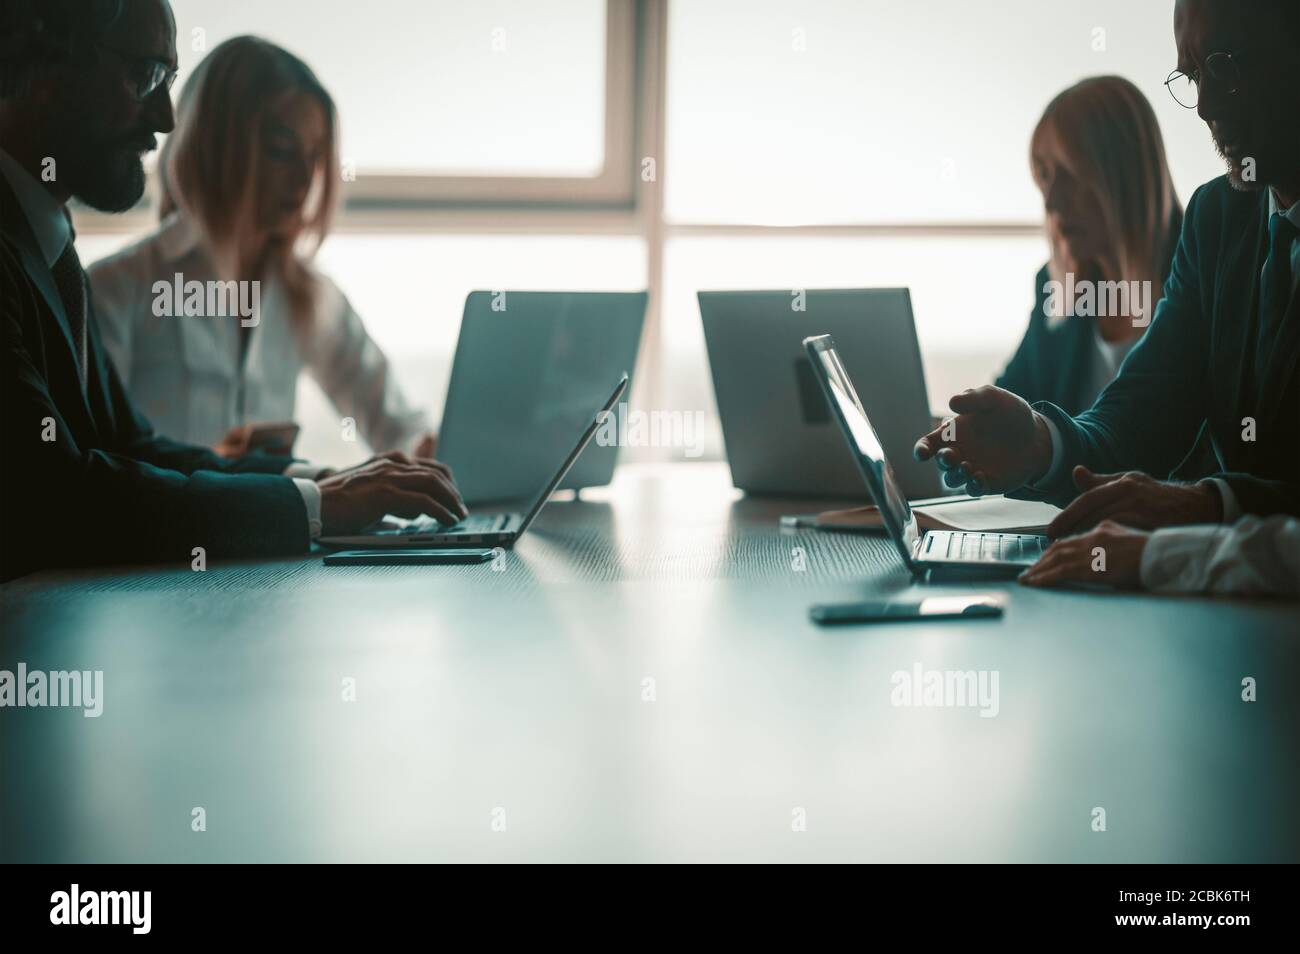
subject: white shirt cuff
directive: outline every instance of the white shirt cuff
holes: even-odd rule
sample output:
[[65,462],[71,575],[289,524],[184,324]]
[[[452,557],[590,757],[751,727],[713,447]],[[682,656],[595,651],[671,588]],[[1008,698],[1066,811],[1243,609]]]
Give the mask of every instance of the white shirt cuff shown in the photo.
[[283,471],[283,475],[295,479],[301,478],[311,481],[317,480],[329,468],[303,461],[298,461],[291,464]]
[[1140,580],[1143,587],[1152,592],[1187,593],[1201,592],[1206,589],[1211,557],[1228,528],[1217,525],[1198,525],[1183,527],[1163,528],[1151,534],[1144,548],[1140,565]]
[[314,541],[320,538],[322,532],[321,513],[321,493],[319,488],[313,480],[299,478],[293,478],[294,484],[302,496],[307,513],[310,539]]
[[1210,478],[1207,482],[1213,484],[1217,489],[1221,497],[1223,514],[1223,524],[1229,524],[1235,523],[1241,515],[1241,509],[1234,492],[1226,480],[1219,478]]
[[1045,490],[1057,476],[1062,466],[1064,452],[1063,441],[1056,425],[1049,415],[1042,415],[1048,429],[1052,448],[1051,462],[1046,473],[1036,481],[1031,482],[1026,486],[1035,490]]

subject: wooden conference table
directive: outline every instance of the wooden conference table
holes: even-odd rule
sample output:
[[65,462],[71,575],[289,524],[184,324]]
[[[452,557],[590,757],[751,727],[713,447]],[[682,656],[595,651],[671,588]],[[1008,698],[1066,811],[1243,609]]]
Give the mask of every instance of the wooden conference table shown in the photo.
[[[93,719],[72,708],[0,708],[0,861],[697,860],[1297,861],[1299,854],[1300,635],[1295,604],[1029,590],[1010,583],[922,586],[927,592],[1004,591],[1010,599],[1003,619],[820,629],[806,617],[810,603],[901,591],[913,585],[885,537],[782,531],[778,515],[810,509],[807,503],[744,499],[730,487],[725,464],[625,465],[612,486],[554,502],[500,567],[323,568],[320,558],[43,574],[0,587],[0,670],[103,670],[103,714]],[[997,692],[974,705],[896,706],[901,679],[934,673],[995,673]],[[1257,680],[1257,702],[1241,700],[1245,677]]]

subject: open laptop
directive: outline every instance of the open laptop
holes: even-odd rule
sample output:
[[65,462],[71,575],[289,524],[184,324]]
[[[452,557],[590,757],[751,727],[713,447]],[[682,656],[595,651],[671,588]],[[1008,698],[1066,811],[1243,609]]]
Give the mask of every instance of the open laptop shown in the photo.
[[[452,468],[463,498],[468,504],[526,499],[544,482],[554,467],[554,448],[567,443],[608,393],[609,383],[621,370],[635,368],[647,301],[646,292],[585,292],[473,291],[467,296],[438,437],[438,458]],[[566,477],[560,490],[608,485],[616,465],[618,446],[592,446]]]
[[862,401],[880,425],[880,436],[887,453],[900,464],[896,472],[903,492],[909,499],[937,497],[947,493],[935,467],[912,460],[909,452],[916,435],[930,429],[930,410],[909,292],[906,288],[699,292],[698,297],[717,405],[734,486],[749,493],[846,499],[861,496],[861,480],[830,415],[801,342],[806,336],[827,333],[837,338],[845,363],[862,388]]
[[326,546],[360,548],[441,548],[510,546],[525,532],[587,447],[599,428],[627,392],[629,376],[625,372],[600,411],[594,415],[561,465],[551,476],[525,513],[471,513],[465,520],[448,527],[429,517],[408,521],[384,521],[383,525],[354,534],[324,537],[319,541]]
[[926,570],[951,567],[1020,570],[1038,560],[1049,542],[1046,536],[1008,533],[941,531],[918,532],[916,518],[900,488],[889,459],[841,361],[831,335],[806,338],[804,344],[831,411],[853,455],[872,498],[880,510],[882,520],[908,568],[918,574]]

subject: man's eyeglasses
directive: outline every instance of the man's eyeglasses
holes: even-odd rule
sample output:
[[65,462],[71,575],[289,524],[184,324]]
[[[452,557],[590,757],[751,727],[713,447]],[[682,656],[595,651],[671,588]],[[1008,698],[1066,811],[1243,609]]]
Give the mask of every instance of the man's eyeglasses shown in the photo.
[[1214,81],[1225,93],[1232,94],[1237,92],[1241,85],[1242,79],[1240,65],[1231,53],[1217,52],[1212,54],[1205,60],[1203,73],[1195,69],[1188,73],[1177,70],[1173,71],[1164,83],[1173,97],[1182,107],[1193,109],[1197,108],[1201,88],[1207,78]]
[[100,47],[112,53],[120,59],[126,67],[126,76],[129,87],[138,101],[143,101],[164,85],[169,92],[177,76],[177,70],[170,68],[165,62],[149,57],[140,57],[100,43]]

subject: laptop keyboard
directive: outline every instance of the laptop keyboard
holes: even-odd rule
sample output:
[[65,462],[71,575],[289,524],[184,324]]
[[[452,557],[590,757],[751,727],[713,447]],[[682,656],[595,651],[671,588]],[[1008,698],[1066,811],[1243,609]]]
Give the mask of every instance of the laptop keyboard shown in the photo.
[[453,525],[447,526],[430,517],[423,517],[396,528],[391,528],[378,531],[380,535],[399,536],[407,536],[450,533],[479,534],[495,533],[504,530],[510,518],[510,514],[472,514],[463,520]]
[[953,531],[949,532],[932,531],[927,533],[921,555],[924,560],[983,563],[991,562],[1008,563],[1032,563],[1042,555],[1046,538],[1038,535],[968,532]]

